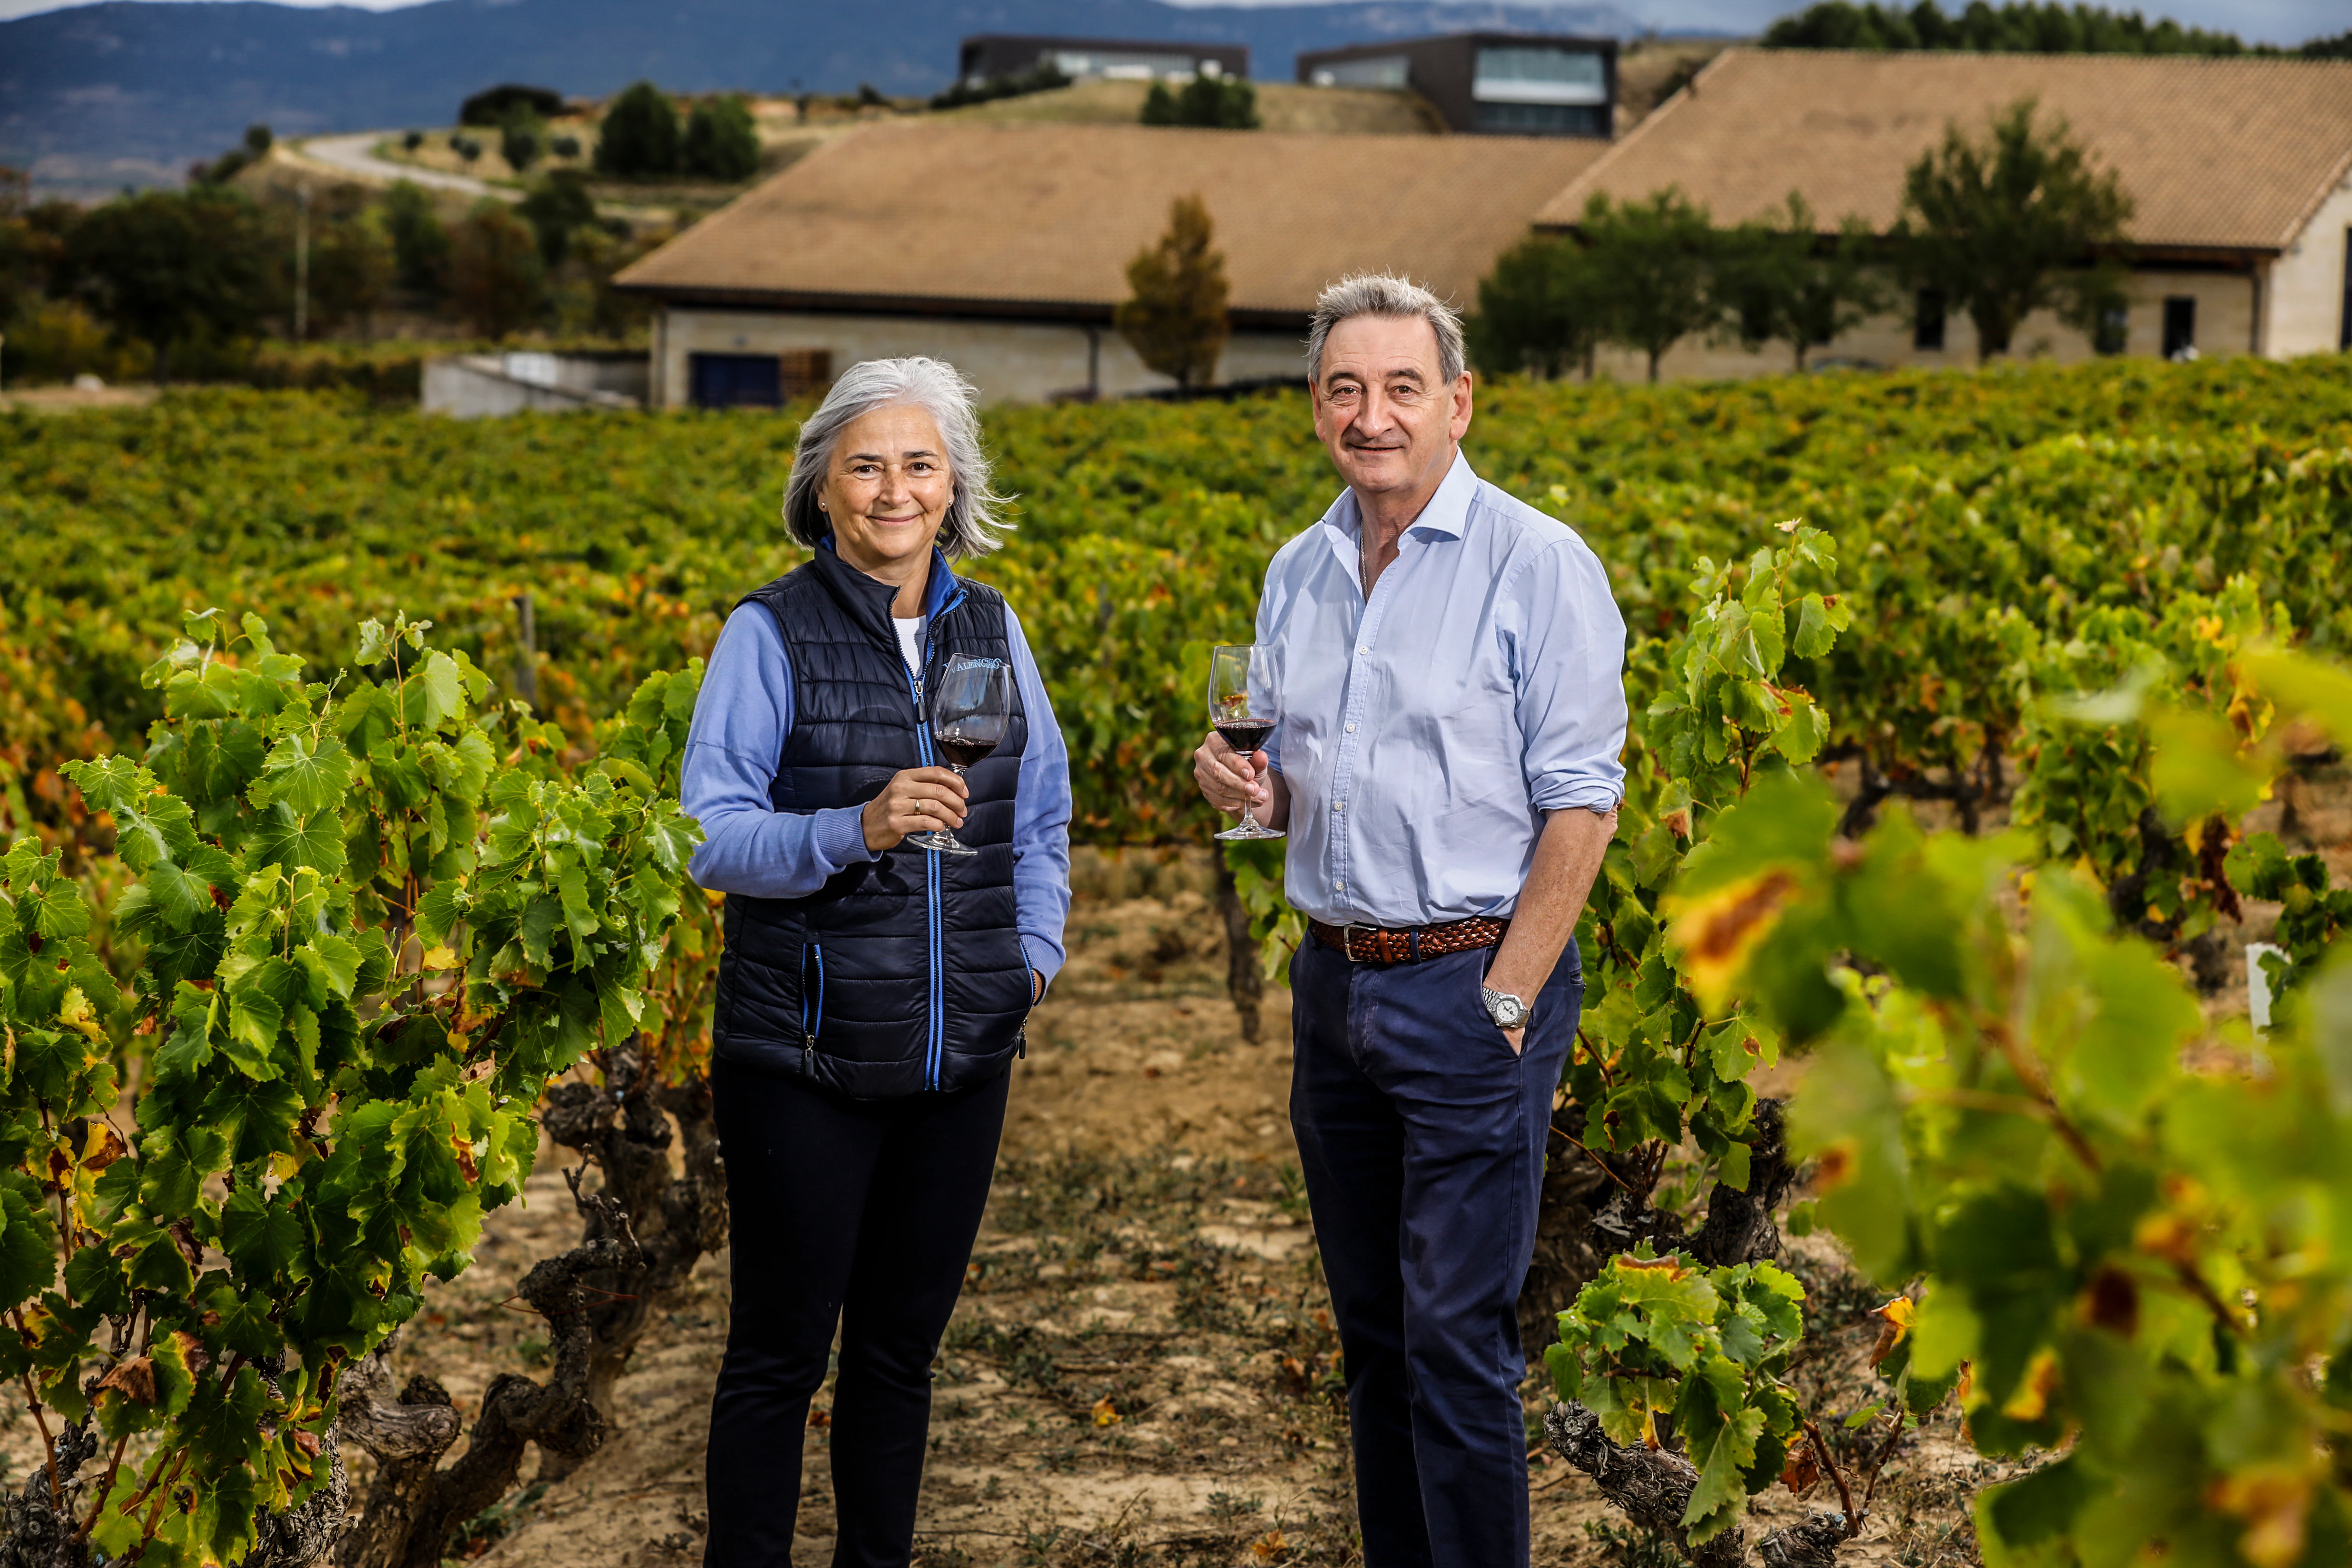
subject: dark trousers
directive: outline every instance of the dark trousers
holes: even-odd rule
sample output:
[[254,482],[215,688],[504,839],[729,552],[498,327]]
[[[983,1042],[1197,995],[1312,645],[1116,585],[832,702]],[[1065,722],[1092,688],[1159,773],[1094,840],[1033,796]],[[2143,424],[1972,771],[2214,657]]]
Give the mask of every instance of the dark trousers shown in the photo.
[[1525,1363],[1514,1310],[1532,1254],[1551,1104],[1581,1006],[1580,960],[1572,942],[1535,1004],[1521,1056],[1486,1017],[1478,993],[1492,950],[1383,968],[1359,964],[1309,939],[1293,959],[1295,1063],[1291,1109],[1316,1229],[1342,1346],[1367,1568],[1522,1568],[1529,1554],[1525,1430],[1519,1391]]
[[901,1567],[909,1563],[929,1421],[931,1364],[957,1298],[987,1197],[1006,1107],[1009,1074],[961,1093],[863,1101],[721,1059],[712,1068],[714,1108],[729,1184],[731,1305],[728,1342],[714,1397],[707,1463],[710,1525],[706,1568],[790,1568],[810,1402],[824,1382],[837,1323],[842,1342],[831,1422],[831,1468],[838,1516],[835,1568]]

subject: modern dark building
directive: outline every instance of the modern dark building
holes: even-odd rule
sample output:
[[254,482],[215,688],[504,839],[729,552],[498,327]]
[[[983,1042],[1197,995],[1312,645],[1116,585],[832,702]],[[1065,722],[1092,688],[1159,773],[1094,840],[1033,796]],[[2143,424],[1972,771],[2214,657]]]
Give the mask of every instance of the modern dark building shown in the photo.
[[961,45],[959,79],[974,87],[992,79],[1018,75],[1048,64],[1074,79],[1189,78],[1202,74],[1248,78],[1249,54],[1246,46],[1014,35],[981,35],[965,37]]
[[1410,88],[1432,101],[1450,129],[1457,132],[1610,137],[1617,90],[1615,41],[1554,35],[1468,32],[1301,53],[1297,58],[1297,81],[1307,85],[1368,88]]

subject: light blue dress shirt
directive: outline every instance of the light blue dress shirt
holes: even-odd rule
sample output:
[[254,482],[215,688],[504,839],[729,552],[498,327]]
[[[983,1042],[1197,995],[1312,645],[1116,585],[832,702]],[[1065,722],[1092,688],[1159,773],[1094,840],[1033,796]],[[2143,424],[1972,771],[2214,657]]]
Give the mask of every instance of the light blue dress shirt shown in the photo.
[[1366,600],[1360,579],[1360,517],[1351,490],[1277,553],[1267,571],[1255,637],[1271,649],[1280,719],[1267,751],[1290,792],[1286,892],[1293,906],[1327,923],[1404,928],[1513,912],[1548,812],[1578,807],[1607,813],[1622,800],[1627,712],[1622,677],[1625,629],[1600,561],[1571,530],[1479,479],[1460,455]]
[[[793,720],[793,676],[781,631],[765,606],[748,603],[732,612],[708,663],[681,765],[681,809],[700,822],[705,837],[689,861],[690,875],[703,889],[775,900],[806,897],[847,866],[877,858],[866,847],[857,805],[796,814],[773,811],[770,790]],[[1028,736],[1018,776],[1013,838],[1017,927],[1027,961],[1049,984],[1065,962],[1064,931],[1070,900],[1068,837],[1071,800],[1066,750],[1034,659],[1017,619],[1008,608],[1006,618],[1014,679],[1027,720]],[[934,600],[944,574],[934,570]]]

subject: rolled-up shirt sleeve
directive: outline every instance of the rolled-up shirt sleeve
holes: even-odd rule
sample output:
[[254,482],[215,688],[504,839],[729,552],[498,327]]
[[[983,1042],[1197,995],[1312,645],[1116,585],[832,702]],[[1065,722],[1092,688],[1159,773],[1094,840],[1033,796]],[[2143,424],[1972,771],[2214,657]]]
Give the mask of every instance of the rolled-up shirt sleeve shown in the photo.
[[778,900],[808,896],[847,866],[875,858],[864,842],[860,806],[847,806],[809,813],[775,812],[770,792],[793,720],[793,674],[781,633],[768,609],[751,603],[732,613],[707,665],[681,766],[681,809],[700,823],[705,837],[688,862],[693,879],[706,889]]
[[1027,737],[1018,780],[1013,837],[1017,928],[1027,962],[1049,985],[1066,961],[1065,931],[1070,902],[1068,826],[1073,810],[1066,747],[1036,662],[1017,618],[1008,606],[1006,619],[1014,678],[1027,722]]
[[1539,813],[1579,807],[1604,814],[1616,808],[1623,795],[1622,753],[1629,722],[1623,679],[1625,628],[1601,562],[1581,540],[1570,537],[1539,550],[1507,589],[1513,612],[1501,626],[1511,664],[1529,802]]

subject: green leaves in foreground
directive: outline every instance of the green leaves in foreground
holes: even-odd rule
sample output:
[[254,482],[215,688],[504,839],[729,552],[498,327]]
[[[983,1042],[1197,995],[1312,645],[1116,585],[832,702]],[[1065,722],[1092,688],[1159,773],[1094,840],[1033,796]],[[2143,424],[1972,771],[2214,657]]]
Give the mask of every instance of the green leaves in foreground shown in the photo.
[[[2302,1568],[2352,1559],[2352,1508],[2335,1453],[2352,1417],[2352,961],[2330,931],[2305,928],[2307,1000],[2256,1047],[2242,1021],[2209,1021],[2178,969],[2149,944],[2114,930],[2108,899],[2089,875],[2032,861],[2027,837],[1925,834],[1898,808],[1861,840],[1836,838],[1833,805],[1819,786],[1795,780],[1757,786],[1721,816],[1663,905],[1677,952],[1718,966],[1711,986],[1811,1050],[1790,1114],[1791,1149],[1812,1164],[1818,1216],[1880,1283],[1924,1298],[1909,1343],[1881,1367],[1916,1413],[1960,1385],[1970,1439],[1986,1454],[2064,1456],[1979,1500],[1978,1524],[1988,1563],[2098,1564],[2147,1561]],[[1716,1332],[1737,1366],[1722,1310],[1690,1275],[1639,1279],[1622,1261],[1580,1300],[1552,1360],[1563,1390],[1603,1408],[1626,1441],[1668,1397],[1719,1505],[1746,1431],[1738,1410],[1695,1405]],[[2254,886],[2312,889],[2292,859],[2256,838],[2231,868]],[[2185,810],[2226,813],[2234,800],[2233,767],[2180,766]],[[2287,722],[2300,718],[2293,665],[2255,677]]]
[[[88,1414],[126,1461],[100,1475],[89,1540],[103,1552],[152,1565],[238,1560],[252,1548],[258,1514],[299,1506],[322,1478],[321,1443],[335,1416],[335,1374],[415,1311],[427,1275],[446,1279],[467,1267],[484,1214],[518,1195],[538,1148],[533,1110],[548,1078],[646,1026],[649,973],[663,962],[697,832],[643,764],[564,774],[562,734],[520,712],[484,708],[488,681],[405,619],[362,628],[361,670],[313,684],[251,616],[236,637],[210,612],[188,618],[192,637],[148,672],[166,708],[145,753],[68,764],[66,775],[112,824],[127,882],[111,910],[110,936],[135,958],[127,997],[91,953],[83,891],[26,840],[0,858],[0,1017],[15,1045],[0,1107],[0,1308],[16,1311],[0,1342],[0,1380],[27,1379],[44,1405],[68,1421]],[[142,1097],[128,1119],[117,1111],[116,1050],[135,1035],[154,1038]],[[698,680],[664,676],[659,704],[681,729]]]
[[1605,1433],[1619,1444],[1657,1443],[1655,1417],[1670,1415],[1700,1476],[1683,1520],[1696,1545],[1736,1524],[1747,1498],[1777,1480],[1801,1426],[1801,1411],[1781,1379],[1802,1332],[1802,1289],[1790,1274],[1768,1262],[1706,1270],[1677,1256],[1653,1258],[1645,1243],[1634,1255],[1614,1258],[1559,1318],[1560,1341],[1546,1348],[1546,1363],[1561,1398],[1581,1401],[1600,1417]]

